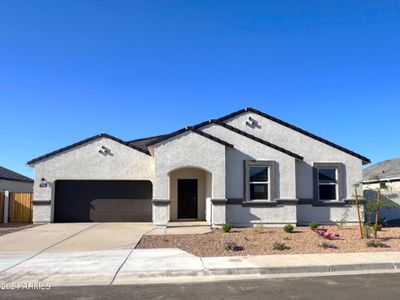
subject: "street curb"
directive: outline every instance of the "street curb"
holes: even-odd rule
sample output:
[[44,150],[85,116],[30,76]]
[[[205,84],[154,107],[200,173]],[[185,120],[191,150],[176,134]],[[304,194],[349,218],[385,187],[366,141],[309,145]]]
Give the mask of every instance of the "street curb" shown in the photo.
[[129,278],[166,277],[172,277],[191,276],[195,277],[200,276],[231,275],[268,275],[281,274],[314,273],[332,273],[337,272],[360,271],[383,270],[394,270],[398,269],[398,263],[389,263],[381,262],[379,263],[365,263],[326,265],[310,266],[264,267],[232,268],[212,268],[214,269],[184,270],[137,272],[133,272],[124,274],[123,279]]

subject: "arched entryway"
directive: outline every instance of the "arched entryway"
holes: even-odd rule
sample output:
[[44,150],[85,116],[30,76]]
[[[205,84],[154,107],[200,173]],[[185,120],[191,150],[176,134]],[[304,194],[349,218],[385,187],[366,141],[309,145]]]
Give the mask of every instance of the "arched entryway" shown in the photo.
[[212,189],[212,174],[206,170],[196,167],[183,167],[170,172],[169,173],[169,194],[171,202],[170,207],[170,220],[210,220],[210,213]]

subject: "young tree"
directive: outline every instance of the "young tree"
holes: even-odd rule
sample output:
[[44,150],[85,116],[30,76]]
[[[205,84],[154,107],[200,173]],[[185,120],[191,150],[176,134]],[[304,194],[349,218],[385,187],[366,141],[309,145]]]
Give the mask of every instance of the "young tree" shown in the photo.
[[[372,188],[364,189],[364,194],[365,212],[367,216],[367,220],[371,221],[371,217],[374,212],[375,216],[374,224],[372,227],[374,235],[374,238],[377,238],[378,232],[380,228],[380,223],[379,225],[380,220],[379,216],[381,208],[391,208],[400,207],[400,205],[390,200],[399,197],[398,195],[391,192],[391,188],[387,185],[383,185],[379,184],[376,188]],[[374,180],[379,181],[379,177],[375,177]],[[364,225],[368,227],[368,224]]]

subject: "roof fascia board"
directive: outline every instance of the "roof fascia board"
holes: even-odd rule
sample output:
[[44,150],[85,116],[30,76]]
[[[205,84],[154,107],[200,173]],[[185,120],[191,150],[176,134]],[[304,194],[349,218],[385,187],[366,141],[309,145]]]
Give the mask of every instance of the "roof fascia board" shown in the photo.
[[80,141],[70,145],[48,153],[44,155],[40,156],[29,161],[27,163],[28,166],[31,166],[45,159],[47,159],[59,154],[77,147],[88,143],[101,138],[107,138],[124,145],[128,147],[143,153],[147,155],[150,155],[150,153],[141,149],[140,148],[133,145],[130,145],[126,142],[122,141],[122,140],[110,135],[105,133],[101,133],[101,134],[96,135],[86,139]]

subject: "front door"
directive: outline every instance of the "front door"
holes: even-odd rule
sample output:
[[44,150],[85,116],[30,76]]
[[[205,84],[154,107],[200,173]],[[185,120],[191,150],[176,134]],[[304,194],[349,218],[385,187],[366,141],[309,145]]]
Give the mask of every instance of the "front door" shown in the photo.
[[178,219],[197,219],[197,192],[198,194],[197,185],[198,187],[197,179],[178,179]]

